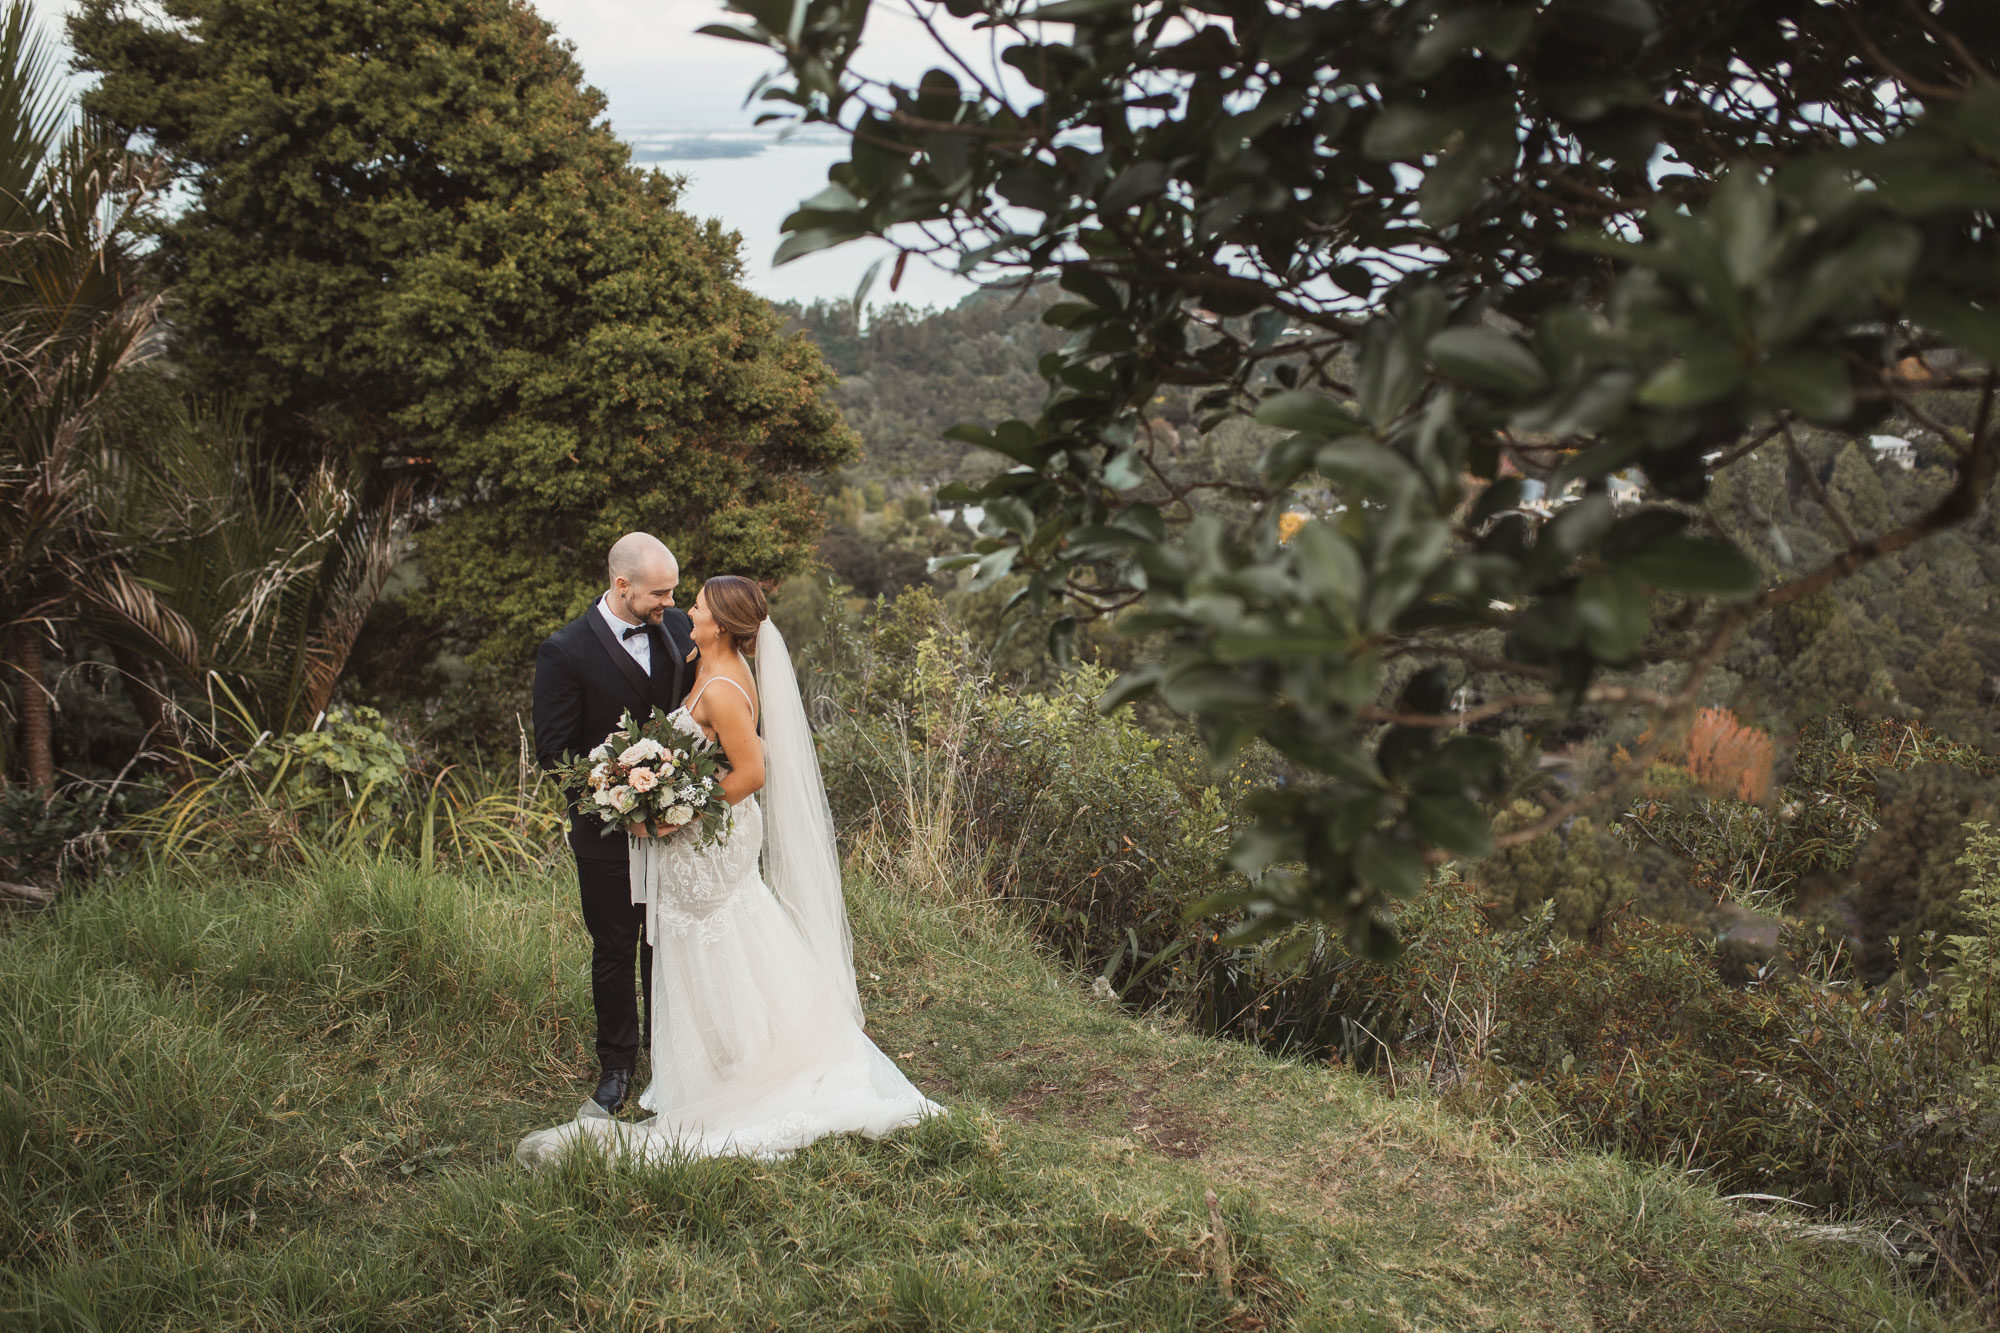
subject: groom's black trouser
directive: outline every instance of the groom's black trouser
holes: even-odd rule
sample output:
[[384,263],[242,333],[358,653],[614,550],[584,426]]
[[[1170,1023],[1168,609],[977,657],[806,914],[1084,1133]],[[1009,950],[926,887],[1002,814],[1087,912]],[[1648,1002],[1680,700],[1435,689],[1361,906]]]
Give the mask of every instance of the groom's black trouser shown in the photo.
[[[596,1050],[601,1068],[634,1071],[641,1041],[650,1042],[652,990],[652,946],[642,942],[644,908],[631,902],[628,872],[625,861],[577,858],[582,911],[592,942],[592,993],[597,1025]],[[644,1025],[642,1029],[632,981],[636,963],[644,1002]]]

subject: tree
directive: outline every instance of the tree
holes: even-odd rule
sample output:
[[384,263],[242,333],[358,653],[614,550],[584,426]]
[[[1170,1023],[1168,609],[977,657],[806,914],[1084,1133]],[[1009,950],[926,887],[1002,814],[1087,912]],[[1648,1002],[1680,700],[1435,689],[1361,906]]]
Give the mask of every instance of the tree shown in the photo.
[[1970,647],[1964,628],[1953,625],[1936,641],[1919,661],[1912,673],[1914,699],[1924,707],[1969,707],[1977,702],[1986,677],[1980,662]]
[[1893,517],[1888,495],[1872,465],[1857,442],[1850,441],[1837,453],[1827,487],[1828,497],[1837,508],[1856,535],[1873,535],[1892,527]]
[[259,417],[274,454],[303,470],[344,451],[362,461],[373,497],[400,471],[417,475],[426,606],[473,638],[490,661],[514,662],[601,578],[601,554],[622,530],[648,528],[670,542],[690,568],[780,577],[808,563],[819,522],[801,476],[850,458],[857,446],[826,398],[828,372],[807,342],[783,336],[771,309],[740,286],[735,236],[678,211],[676,181],[633,168],[567,49],[521,0],[249,0],[169,0],[155,17],[112,0],[87,0],[69,23],[80,66],[103,76],[86,105],[161,154],[189,195],[186,208],[156,222],[160,271],[179,301],[177,350],[198,386],[230,386]]
[[[1320,778],[1264,794],[1231,859],[1253,879],[1245,937],[1303,918],[1342,922],[1362,945],[1394,947],[1378,910],[1441,860],[1529,842],[1621,785],[1615,780],[1495,839],[1490,814],[1505,756],[1449,705],[1466,683],[1483,719],[1564,712],[1583,704],[1650,710],[1658,738],[1696,706],[1709,671],[1750,622],[1974,515],[1993,479],[2000,272],[1991,230],[2000,201],[2000,10],[1982,0],[1904,6],[1784,0],[1353,0],[1326,6],[1283,0],[1065,0],[1030,10],[992,0],[946,0],[987,27],[992,65],[949,49],[921,76],[870,78],[856,65],[868,0],[734,0],[743,22],[710,31],[768,47],[786,62],[761,95],[780,114],[845,130],[852,152],[787,223],[787,255],[875,233],[991,278],[1055,276],[1070,297],[1044,317],[1069,333],[1038,417],[961,430],[1012,465],[988,485],[940,495],[985,506],[975,581],[1027,574],[1030,602],[1062,599],[1072,612],[1051,634],[1060,654],[1081,617],[1116,614],[1165,638],[1163,654],[1109,692],[1109,706],[1149,689],[1198,723],[1218,758],[1259,736]],[[1809,425],[1854,435],[1930,421],[1950,444],[1952,483],[1926,512],[1881,532],[1838,532],[1824,561],[1771,579],[1704,520],[1709,479],[1768,443],[1804,472],[1797,436]],[[1272,435],[1256,477],[1205,478],[1168,465],[1144,427],[1146,408],[1166,385],[1192,393],[1202,427],[1251,417]],[[1524,478],[1584,493],[1546,519],[1517,510]],[[1278,516],[1328,484],[1341,501],[1281,542]],[[1615,508],[1609,479],[1637,466],[1645,482],[1638,507]],[[1677,666],[1668,689],[1642,686],[1641,667]],[[1951,399],[1954,425],[1925,403]]]
[[119,459],[102,451],[96,432],[101,406],[120,373],[152,352],[160,301],[142,282],[130,224],[138,201],[157,184],[152,168],[95,120],[76,123],[24,0],[14,0],[0,17],[0,368],[0,622],[20,729],[20,765],[29,784],[46,788],[54,782],[52,684],[47,676],[47,650],[80,618],[93,618],[162,651],[182,650],[190,641],[187,629],[134,574],[106,510],[120,500]]

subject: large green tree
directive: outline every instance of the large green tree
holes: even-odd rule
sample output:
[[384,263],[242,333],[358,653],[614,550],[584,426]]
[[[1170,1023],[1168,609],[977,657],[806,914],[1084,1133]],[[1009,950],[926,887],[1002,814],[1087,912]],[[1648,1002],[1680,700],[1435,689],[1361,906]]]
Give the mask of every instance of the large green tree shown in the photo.
[[829,376],[816,352],[741,285],[736,236],[681,212],[674,180],[633,167],[564,43],[520,0],[174,0],[145,10],[114,0],[86,0],[69,24],[80,67],[101,76],[86,105],[160,154],[185,186],[185,207],[158,219],[158,264],[176,299],[177,354],[197,384],[233,390],[260,418],[273,451],[302,467],[328,448],[350,450],[383,486],[396,471],[415,471],[428,604],[464,629],[492,662],[512,662],[580,600],[612,539],[631,527],[656,531],[693,570],[784,576],[809,561],[819,518],[801,477],[851,457],[857,446],[825,395]]
[[[1056,277],[1070,298],[1045,314],[1070,340],[1042,365],[1048,393],[1039,416],[962,430],[1008,467],[984,488],[978,581],[1025,575],[1025,595],[1163,634],[1165,650],[1109,697],[1151,690],[1199,724],[1218,757],[1259,736],[1318,776],[1264,794],[1232,857],[1254,880],[1247,934],[1304,918],[1343,922],[1371,946],[1393,942],[1377,910],[1443,859],[1529,842],[1618,786],[1614,780],[1497,835],[1490,820],[1505,756],[1465,724],[1512,718],[1534,727],[1581,704],[1651,711],[1651,742],[1631,754],[1634,775],[1699,704],[1705,680],[1749,624],[1977,515],[1995,479],[2000,349],[2000,9],[1987,0],[1064,0],[944,0],[986,30],[920,71],[860,61],[872,0],[731,0],[739,20],[710,31],[768,47],[786,62],[762,95],[782,115],[840,126],[853,149],[787,223],[790,254],[883,234],[921,255],[994,277]],[[1887,424],[1925,442],[1950,472],[1923,512],[1865,530],[1835,515],[1799,444],[1812,426],[1856,436]],[[1825,556],[1806,567],[1761,568],[1728,538],[1705,503],[1711,481],[1765,447],[1784,457],[1826,514]],[[1146,412],[1166,387],[1195,394],[1205,425],[1248,416],[1274,433],[1257,477],[1194,477],[1163,454]],[[1550,516],[1521,505],[1524,477],[1582,494]]]

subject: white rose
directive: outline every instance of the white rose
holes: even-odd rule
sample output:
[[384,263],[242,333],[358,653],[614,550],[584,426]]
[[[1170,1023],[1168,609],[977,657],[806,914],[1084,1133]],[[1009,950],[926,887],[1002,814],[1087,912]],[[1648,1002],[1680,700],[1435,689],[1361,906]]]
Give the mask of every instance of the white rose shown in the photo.
[[587,756],[594,761],[607,761],[612,758],[614,751],[608,741],[598,745]]
[[659,757],[664,753],[663,747],[656,741],[649,738],[642,738],[625,749],[618,757],[619,762],[628,766],[638,765]]
[[629,812],[637,803],[638,798],[636,793],[628,786],[621,785],[610,790],[611,799],[609,803],[612,807],[621,813]]
[[663,821],[670,826],[678,827],[686,824],[694,818],[694,809],[688,804],[676,804],[664,811],[662,817]]
[[609,776],[609,762],[600,762],[593,767],[588,776],[588,781],[595,786],[601,786]]
[[608,807],[612,805],[614,798],[612,790],[608,789],[600,789],[593,794],[593,799],[597,805]]

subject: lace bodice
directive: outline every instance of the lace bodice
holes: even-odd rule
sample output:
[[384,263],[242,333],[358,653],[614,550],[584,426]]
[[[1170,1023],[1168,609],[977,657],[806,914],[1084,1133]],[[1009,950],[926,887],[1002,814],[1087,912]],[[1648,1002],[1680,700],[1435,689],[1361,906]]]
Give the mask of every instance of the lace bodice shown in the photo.
[[[743,891],[758,881],[758,863],[763,833],[761,808],[753,795],[733,807],[730,829],[712,838],[696,833],[656,842],[644,851],[644,886],[635,885],[635,901],[648,902],[648,938],[657,943],[659,938],[693,939],[704,944],[716,943],[731,926]],[[683,705],[668,716],[671,723],[697,743],[711,743],[690,712],[690,705]]]

